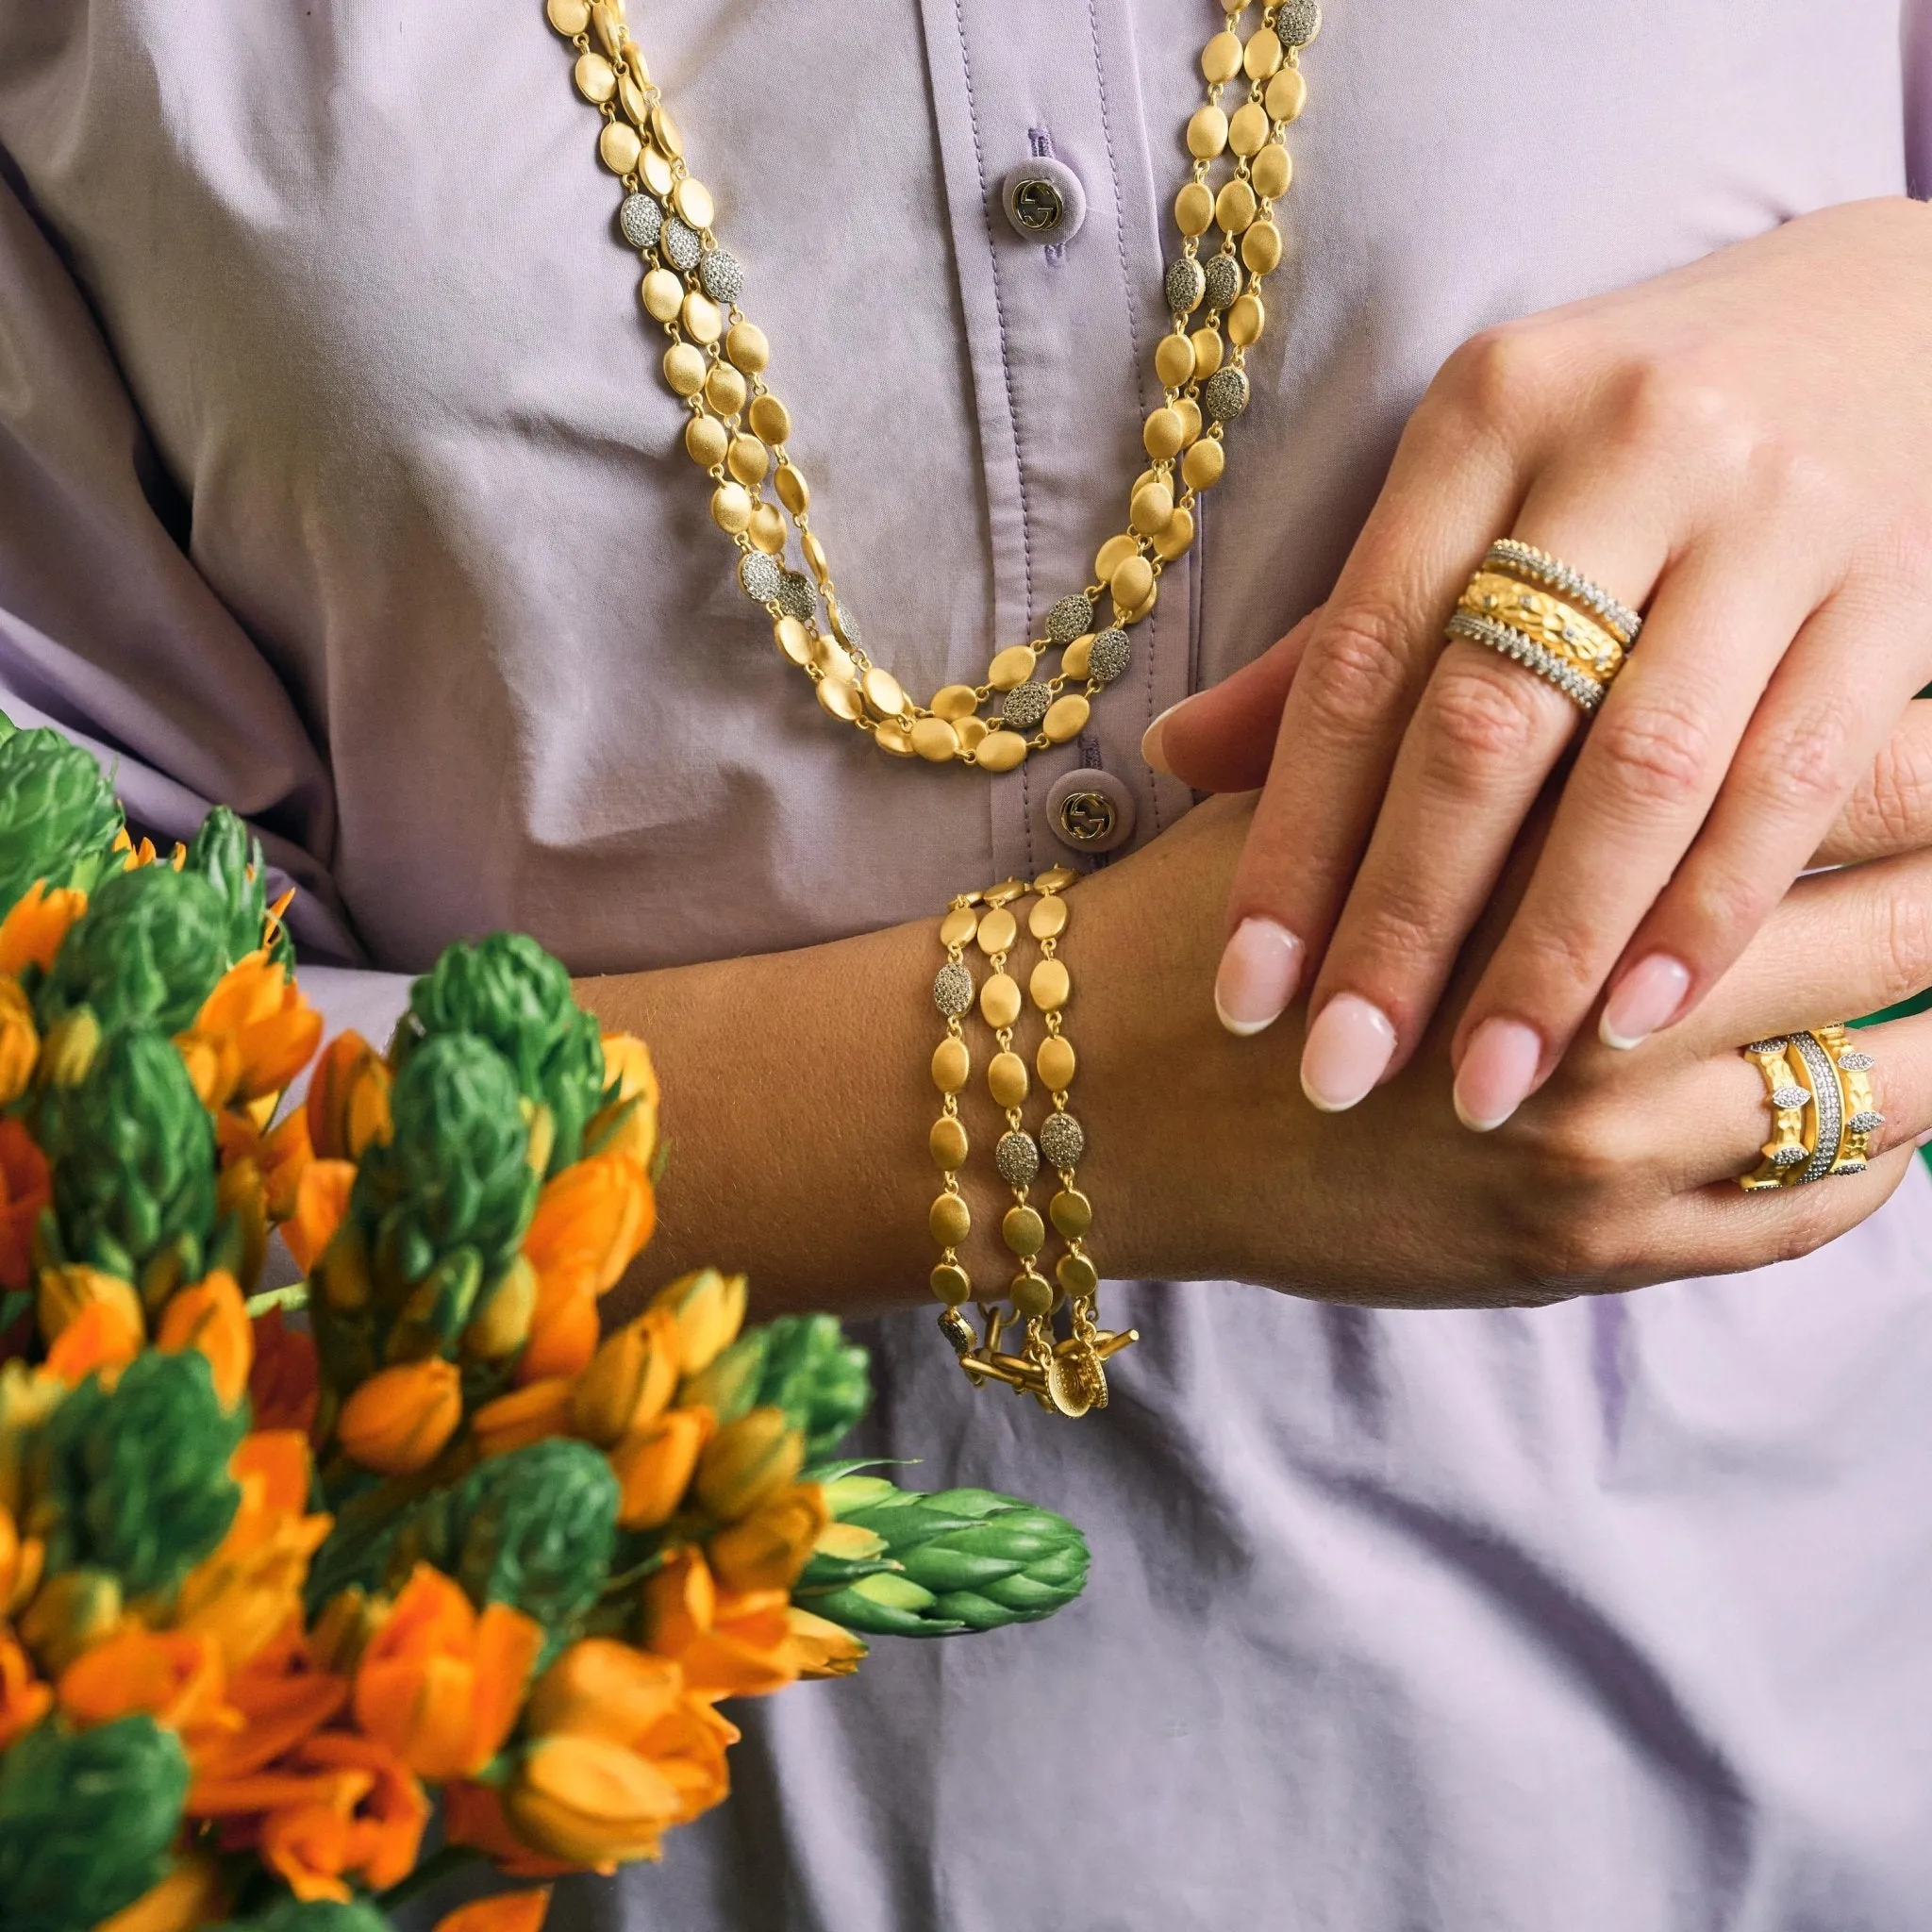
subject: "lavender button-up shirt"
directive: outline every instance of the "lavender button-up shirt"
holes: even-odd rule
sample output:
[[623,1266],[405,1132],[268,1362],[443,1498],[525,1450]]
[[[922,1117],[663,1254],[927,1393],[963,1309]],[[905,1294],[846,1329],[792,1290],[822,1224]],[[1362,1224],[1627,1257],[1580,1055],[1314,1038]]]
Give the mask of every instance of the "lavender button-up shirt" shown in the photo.
[[[736,585],[660,380],[586,113],[535,0],[409,8],[345,0],[0,0],[0,702],[90,736],[157,834],[179,833],[215,798],[245,810],[303,891],[301,932],[336,1014],[378,1028],[402,982],[453,936],[525,926],[583,972],[631,969],[800,944],[929,912],[954,889],[1063,857],[1045,795],[1074,766],[1106,773],[1151,839],[1190,803],[1135,755],[1156,712],[1257,654],[1324,593],[1429,373],[1480,325],[1650,275],[1822,204],[1903,189],[1930,56],[1893,0],[1335,1],[1307,69],[1290,235],[1225,482],[1085,738],[1000,778],[891,761],[825,720]],[[1529,1313],[1373,1313],[1221,1286],[1111,1290],[1145,1329],[1107,1415],[1074,1429],[967,1391],[924,1316],[874,1324],[882,1392],[871,1443],[924,1452],[921,1480],[1008,1486],[1065,1509],[1092,1533],[1091,1593],[1051,1624],[956,1645],[882,1646],[860,1676],[748,1708],[732,1807],[673,1839],[664,1868],[570,1888],[557,1924],[856,1932],[1171,1932],[1239,1924],[1340,1932],[1905,1932],[1932,1924],[1932,1191],[1919,1174],[1890,1207],[1832,1249],[1789,1267]],[[1213,8],[1196,0],[636,0],[637,25],[771,336],[820,530],[874,651],[916,689],[977,675],[991,646],[1024,637],[1115,526],[1152,387],[1167,208]],[[1046,245],[1008,220],[1004,178],[1039,158],[1069,171],[1083,219]]]

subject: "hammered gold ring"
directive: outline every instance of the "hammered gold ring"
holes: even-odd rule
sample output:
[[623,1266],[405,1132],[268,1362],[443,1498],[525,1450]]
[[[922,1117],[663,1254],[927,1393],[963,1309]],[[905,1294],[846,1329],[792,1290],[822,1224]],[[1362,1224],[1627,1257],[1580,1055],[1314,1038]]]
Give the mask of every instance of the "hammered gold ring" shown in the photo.
[[1752,1041],[1740,1050],[1762,1075],[1774,1122],[1772,1137],[1761,1146],[1759,1164],[1738,1178],[1743,1191],[1755,1192],[1803,1185],[1828,1177],[1861,1174],[1869,1164],[1874,1140],[1885,1118],[1874,1104],[1872,1081],[1873,1057],[1855,1046],[1844,1024],[1836,1024],[1810,1030]]

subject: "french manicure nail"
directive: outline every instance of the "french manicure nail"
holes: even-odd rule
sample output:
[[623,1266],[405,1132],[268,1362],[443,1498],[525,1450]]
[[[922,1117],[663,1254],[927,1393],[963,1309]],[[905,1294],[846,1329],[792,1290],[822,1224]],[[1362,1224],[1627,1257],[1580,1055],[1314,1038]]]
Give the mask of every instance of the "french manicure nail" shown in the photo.
[[1393,1024],[1380,1009],[1357,994],[1339,993],[1324,1006],[1308,1031],[1302,1060],[1301,1078],[1306,1096],[1320,1109],[1336,1113],[1353,1107],[1372,1091],[1391,1061],[1397,1041]]
[[1145,729],[1140,749],[1143,760],[1153,771],[1166,775],[1172,775],[1172,770],[1163,754],[1161,741],[1164,724],[1189,701],[1185,699],[1159,713]]
[[1217,1015],[1226,1031],[1243,1038],[1260,1032],[1274,1023],[1295,993],[1300,979],[1305,949],[1297,937],[1272,920],[1253,916],[1242,921],[1224,948],[1215,982],[1214,999]]
[[1666,954],[1654,954],[1641,960],[1613,990],[1604,1009],[1598,1032],[1604,1044],[1617,1050],[1630,1050],[1672,1021],[1681,1008],[1692,983],[1689,967]]
[[1494,1017],[1481,1024],[1472,1037],[1454,1084],[1455,1109],[1465,1126],[1483,1133],[1499,1127],[1517,1110],[1532,1088],[1543,1050],[1539,1033],[1522,1022]]

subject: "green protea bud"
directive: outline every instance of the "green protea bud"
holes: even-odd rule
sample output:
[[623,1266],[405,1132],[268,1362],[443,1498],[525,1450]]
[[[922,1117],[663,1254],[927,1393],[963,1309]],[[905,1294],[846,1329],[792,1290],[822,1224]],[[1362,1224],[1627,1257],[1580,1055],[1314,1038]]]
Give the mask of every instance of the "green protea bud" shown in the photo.
[[242,1493],[227,1466],[246,1429],[246,1406],[226,1410],[217,1393],[208,1359],[196,1350],[144,1353],[125,1368],[110,1391],[91,1375],[52,1413],[29,1445],[23,1478],[29,1499],[27,1524],[45,1540],[47,1574],[54,1576],[83,1567],[110,1573],[129,1598],[173,1592],[185,1574],[218,1545],[232,1523]]
[[823,1457],[864,1416],[871,1401],[868,1350],[847,1341],[837,1319],[826,1314],[780,1317],[763,1327],[766,1344],[761,1378],[748,1406],[774,1406],[784,1409],[791,1423],[806,1433],[808,1458]]
[[528,1161],[528,1137],[511,1068],[485,1040],[456,1033],[421,1043],[398,1075],[391,1096],[392,1137],[366,1148],[352,1195],[351,1215],[366,1233],[372,1275],[379,1301],[400,1314],[413,1291],[440,1269],[431,1301],[408,1308],[408,1319],[432,1333],[439,1348],[454,1348],[479,1289],[493,1285],[515,1258],[541,1185]]
[[591,1446],[570,1439],[552,1438],[481,1463],[452,1491],[428,1498],[412,1511],[388,1551],[387,1583],[398,1589],[418,1561],[427,1561],[458,1580],[477,1607],[501,1601],[538,1620],[548,1635],[539,1670],[575,1635],[578,1621],[596,1604],[615,1553],[619,1487],[606,1458]]
[[0,1921],[9,1932],[85,1932],[142,1896],[166,1874],[188,1792],[191,1770],[178,1739],[143,1713],[73,1734],[57,1721],[42,1724],[0,1757]]
[[391,1054],[401,1069],[426,1041],[456,1033],[471,1033],[490,1041],[510,1065],[524,1097],[549,1109],[554,1135],[544,1172],[549,1174],[575,1162],[582,1153],[584,1125],[601,1104],[605,1067],[598,1022],[576,1006],[567,970],[532,940],[522,934],[499,933],[473,944],[458,941],[446,948],[430,973],[414,982],[409,1011],[398,1031]]
[[392,1932],[389,1920],[367,1903],[323,1900],[302,1901],[286,1896],[263,1911],[242,1920],[229,1922],[228,1932]]
[[92,756],[51,728],[19,730],[10,728],[0,747],[0,907],[10,907],[41,878],[56,888],[73,887],[92,892],[102,874],[115,862],[111,848],[125,823],[111,787]]
[[[229,965],[263,946],[267,909],[264,857],[260,844],[232,809],[219,806],[209,812],[189,845],[183,872],[205,878],[220,895],[226,909],[226,947]],[[292,945],[284,929],[269,948],[270,958],[291,971],[294,964]]]
[[108,1035],[76,1084],[47,1088],[37,1123],[39,1138],[54,1172],[52,1217],[60,1253],[46,1258],[86,1263],[142,1285],[151,1307],[180,1282],[198,1280],[217,1219],[215,1133],[178,1053],[167,1036],[135,1024]]
[[187,1028],[228,965],[227,911],[219,892],[204,878],[155,864],[113,874],[94,891],[87,911],[69,932],[37,997],[37,1014],[43,1031],[82,1005],[90,1008],[105,1031],[137,1018],[170,1035]]
[[848,1628],[870,1634],[925,1636],[990,1629],[1048,1616],[1081,1593],[1091,1560],[1084,1538],[1074,1524],[1058,1515],[986,1490],[962,1488],[927,1495],[900,1490],[876,1478],[843,1478],[825,1485],[826,1501],[839,1520],[876,1534],[894,1568],[823,1587],[832,1579],[809,1566],[792,1593],[801,1606]]

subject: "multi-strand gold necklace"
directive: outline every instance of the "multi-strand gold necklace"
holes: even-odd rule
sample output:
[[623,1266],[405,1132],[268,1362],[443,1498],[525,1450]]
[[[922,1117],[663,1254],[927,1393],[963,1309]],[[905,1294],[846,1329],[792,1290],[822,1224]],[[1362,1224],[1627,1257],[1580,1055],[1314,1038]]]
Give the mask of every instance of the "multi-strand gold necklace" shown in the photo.
[[[1185,126],[1191,168],[1172,210],[1183,242],[1162,284],[1172,324],[1154,352],[1164,398],[1142,424],[1148,464],[1129,490],[1128,527],[1099,547],[1091,582],[1050,607],[1041,635],[993,654],[981,685],[945,685],[922,705],[867,654],[809,517],[811,491],[790,453],[791,415],[769,384],[770,343],[740,308],[745,272],[714,235],[714,196],[688,168],[683,139],[626,27],[622,0],[545,0],[549,24],[575,48],[575,84],[603,117],[597,152],[625,188],[617,225],[645,262],[640,300],[670,341],[661,363],[665,383],[689,409],[684,446],[711,481],[710,517],[737,546],[740,584],[770,614],[779,650],[812,679],[825,712],[868,733],[890,755],[1010,772],[1033,751],[1077,738],[1095,700],[1132,662],[1132,628],[1155,608],[1163,567],[1185,554],[1196,535],[1195,501],[1223,475],[1225,429],[1250,401],[1245,358],[1266,323],[1260,285],[1284,253],[1273,208],[1293,177],[1283,132],[1306,105],[1298,55],[1320,29],[1317,0],[1274,0],[1243,39],[1248,0],[1225,0],[1225,25],[1202,49],[1206,97]],[[805,571],[788,561],[790,532],[795,532]]]

